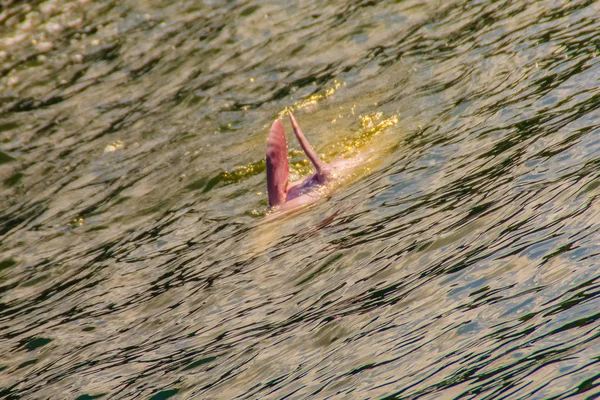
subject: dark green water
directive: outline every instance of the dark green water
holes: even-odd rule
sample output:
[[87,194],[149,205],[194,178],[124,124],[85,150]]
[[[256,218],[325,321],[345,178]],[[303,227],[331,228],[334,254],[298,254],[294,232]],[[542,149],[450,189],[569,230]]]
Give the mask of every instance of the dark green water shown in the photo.
[[[2,1],[0,22],[0,397],[10,399],[177,399],[324,399],[592,399],[600,393],[600,57],[600,3],[592,1],[270,1]],[[327,160],[369,150],[373,158],[349,182],[311,207],[281,218],[266,218],[265,145],[269,124],[290,106],[315,147]],[[293,178],[309,172],[297,144],[290,149]]]

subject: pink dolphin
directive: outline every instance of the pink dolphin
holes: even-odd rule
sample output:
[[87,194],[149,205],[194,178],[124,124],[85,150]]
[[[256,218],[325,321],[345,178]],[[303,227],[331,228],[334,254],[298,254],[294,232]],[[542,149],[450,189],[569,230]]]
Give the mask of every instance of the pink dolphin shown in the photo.
[[333,183],[340,178],[340,173],[343,169],[353,166],[359,161],[358,159],[338,160],[328,164],[322,161],[308,142],[290,110],[289,117],[294,133],[302,149],[315,168],[315,173],[292,183],[288,184],[289,172],[288,153],[282,120],[278,119],[272,124],[267,144],[266,157],[268,198],[270,207],[277,207],[277,211],[285,211],[308,205],[316,201],[326,193]]

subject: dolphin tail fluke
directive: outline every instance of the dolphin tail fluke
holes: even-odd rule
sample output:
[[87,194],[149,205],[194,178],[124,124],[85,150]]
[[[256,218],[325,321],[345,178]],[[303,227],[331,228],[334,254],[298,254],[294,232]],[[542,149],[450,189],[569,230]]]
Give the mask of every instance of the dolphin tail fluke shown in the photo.
[[270,206],[276,206],[285,203],[287,195],[287,186],[289,174],[289,165],[287,155],[287,146],[282,121],[279,119],[272,124],[267,144],[266,156],[267,184],[269,203]]
[[289,111],[289,116],[292,127],[297,139],[299,142],[304,152],[314,166],[319,177],[323,177],[333,169],[330,166],[321,160],[308,141],[304,135],[302,131],[294,117],[291,111]]

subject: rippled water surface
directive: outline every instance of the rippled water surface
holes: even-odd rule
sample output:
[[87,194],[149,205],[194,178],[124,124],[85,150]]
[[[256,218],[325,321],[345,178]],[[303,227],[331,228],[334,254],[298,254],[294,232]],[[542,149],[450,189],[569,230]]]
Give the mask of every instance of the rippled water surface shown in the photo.
[[[0,398],[139,398],[440,399],[595,398],[600,392],[600,40],[600,2],[578,0],[420,1],[114,1],[58,0],[20,2],[4,0],[0,18]],[[370,159],[332,194],[300,212],[268,216],[264,154],[269,125],[289,107],[324,160],[370,154]],[[289,139],[292,179],[310,173],[310,167],[296,143]]]

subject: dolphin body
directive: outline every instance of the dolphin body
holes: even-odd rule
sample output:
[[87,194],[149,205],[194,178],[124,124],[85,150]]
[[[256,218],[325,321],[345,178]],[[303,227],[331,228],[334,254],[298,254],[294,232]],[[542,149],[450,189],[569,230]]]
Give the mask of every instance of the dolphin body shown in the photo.
[[330,191],[333,185],[341,176],[341,171],[356,164],[359,159],[338,160],[328,164],[322,161],[307,140],[295,119],[291,111],[288,111],[289,117],[295,135],[302,149],[316,170],[313,174],[288,184],[289,172],[288,151],[282,122],[279,118],[272,124],[267,142],[266,159],[267,183],[269,206],[281,212],[299,208],[314,203]]

